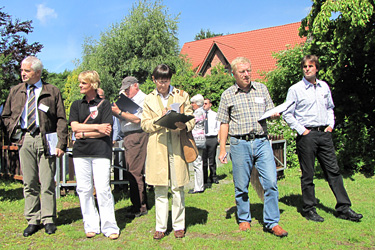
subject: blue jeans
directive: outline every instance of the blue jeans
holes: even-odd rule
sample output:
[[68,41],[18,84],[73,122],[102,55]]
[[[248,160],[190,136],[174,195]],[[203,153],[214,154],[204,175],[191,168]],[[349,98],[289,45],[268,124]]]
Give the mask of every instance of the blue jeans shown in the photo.
[[263,219],[266,228],[270,229],[278,224],[280,217],[280,213],[278,205],[278,193],[276,167],[272,148],[269,141],[265,138],[261,138],[248,141],[230,137],[230,156],[232,161],[233,173],[233,179],[235,187],[235,197],[237,208],[237,213],[239,222],[251,222],[251,216],[248,192],[250,177],[253,166],[255,166],[259,173],[259,179],[264,191],[264,200]]

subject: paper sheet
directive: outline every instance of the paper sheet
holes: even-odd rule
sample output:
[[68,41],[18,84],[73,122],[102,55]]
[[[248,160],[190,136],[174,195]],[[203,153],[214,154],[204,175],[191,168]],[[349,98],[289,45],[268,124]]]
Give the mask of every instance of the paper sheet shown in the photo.
[[272,115],[276,113],[278,113],[280,114],[288,109],[294,102],[295,101],[287,101],[282,104],[277,106],[274,108],[267,111],[263,114],[261,118],[258,119],[258,121],[260,121],[268,118]]
[[58,141],[57,132],[52,133],[46,134],[46,138],[49,145],[50,155],[56,155],[56,148]]

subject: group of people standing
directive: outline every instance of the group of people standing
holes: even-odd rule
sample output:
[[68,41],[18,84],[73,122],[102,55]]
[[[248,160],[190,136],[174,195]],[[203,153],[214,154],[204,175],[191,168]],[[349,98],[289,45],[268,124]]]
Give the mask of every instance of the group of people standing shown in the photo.
[[[212,183],[219,184],[218,178],[216,174],[216,161],[217,147],[220,140],[218,136],[221,123],[216,120],[216,113],[211,109],[212,105],[211,101],[207,98],[205,99],[201,94],[197,94],[190,99],[190,102],[194,111],[195,123],[194,130],[193,128],[192,132],[198,151],[198,158],[193,162],[194,170],[194,188],[188,191],[189,194],[203,193],[205,189],[211,187]],[[210,176],[208,176],[208,168],[210,171]]]
[[[128,213],[137,217],[148,214],[146,184],[154,186],[155,198],[156,224],[153,238],[158,241],[166,236],[168,217],[168,189],[172,194],[172,225],[175,238],[183,238],[185,234],[185,195],[184,186],[189,183],[189,169],[182,150],[180,134],[192,131],[199,150],[199,156],[193,164],[195,172],[195,186],[189,193],[201,193],[212,183],[218,183],[216,172],[216,147],[220,143],[219,161],[227,164],[226,142],[230,135],[230,157],[232,162],[238,222],[240,231],[250,231],[251,216],[248,190],[252,168],[257,167],[260,182],[264,190],[264,205],[263,216],[265,228],[279,238],[289,235],[279,224],[280,217],[276,168],[271,146],[269,142],[266,121],[258,119],[274,105],[265,85],[251,80],[251,64],[248,58],[239,57],[232,62],[231,67],[236,83],[223,92],[217,114],[211,110],[212,102],[199,94],[189,99],[188,93],[171,85],[172,72],[168,65],[160,64],[153,70],[152,79],[156,87],[148,96],[139,89],[139,82],[135,77],[129,76],[123,79],[120,91],[142,108],[135,113],[124,112],[99,95],[100,81],[97,71],[84,71],[78,76],[80,92],[84,97],[71,105],[69,121],[76,138],[73,148],[73,159],[86,237],[91,238],[100,233],[111,239],[118,239],[120,231],[115,218],[114,201],[110,186],[110,175],[112,151],[112,122],[118,118],[124,142],[125,160],[130,186],[130,197],[132,205]],[[21,66],[22,83],[12,88],[3,110],[2,118],[10,140],[20,146],[20,159],[24,182],[25,212],[28,225],[23,234],[26,238],[38,231],[44,225],[46,234],[54,234],[56,230],[55,158],[63,155],[67,145],[68,129],[64,106],[60,91],[57,87],[41,81],[42,63],[37,57],[30,56],[23,60]],[[337,201],[336,210],[339,218],[358,222],[363,216],[350,209],[351,203],[344,187],[337,163],[331,136],[334,125],[333,103],[330,90],[326,83],[315,78],[320,67],[317,56],[310,55],[303,58],[301,66],[305,77],[289,89],[287,99],[293,103],[284,113],[283,118],[297,133],[297,151],[302,171],[301,184],[304,216],[309,220],[323,222],[323,218],[317,214],[313,180],[315,156],[320,163]],[[153,123],[170,110],[172,104],[178,104],[180,112],[196,117],[186,123],[176,122],[176,129],[169,129]],[[55,152],[51,152],[46,137],[50,134],[56,134],[57,143]],[[279,119],[280,113],[274,113],[270,119]],[[94,187],[99,208],[95,206]]]

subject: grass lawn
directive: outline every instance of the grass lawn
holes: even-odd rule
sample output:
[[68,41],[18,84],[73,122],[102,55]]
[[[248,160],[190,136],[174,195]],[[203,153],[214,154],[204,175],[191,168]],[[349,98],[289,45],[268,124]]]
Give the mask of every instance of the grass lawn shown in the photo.
[[182,239],[176,239],[171,231],[171,224],[169,220],[169,230],[170,234],[160,241],[152,240],[155,224],[155,212],[153,191],[148,193],[150,210],[148,215],[133,219],[125,218],[125,210],[131,204],[127,193],[114,193],[116,204],[116,218],[121,231],[120,238],[116,241],[112,241],[102,235],[89,239],[85,238],[78,197],[72,194],[67,195],[57,200],[58,212],[57,225],[58,231],[53,235],[44,234],[44,229],[27,238],[21,236],[27,224],[23,216],[24,203],[21,183],[4,180],[0,180],[0,248],[7,249],[180,249],[375,249],[375,191],[375,177],[368,178],[360,174],[345,178],[344,182],[352,202],[355,211],[364,215],[362,221],[358,223],[342,220],[335,217],[335,199],[328,185],[323,178],[316,177],[316,195],[319,200],[317,211],[326,220],[322,223],[308,221],[300,215],[302,207],[300,185],[300,171],[296,169],[286,169],[284,178],[278,181],[279,193],[279,205],[281,213],[280,225],[289,232],[289,236],[281,239],[263,231],[262,218],[263,204],[250,186],[250,195],[252,219],[250,232],[240,232],[236,220],[236,208],[234,198],[234,189],[231,172],[231,166],[227,165],[219,168],[220,184],[214,185],[203,193],[191,195],[186,193],[186,237]]

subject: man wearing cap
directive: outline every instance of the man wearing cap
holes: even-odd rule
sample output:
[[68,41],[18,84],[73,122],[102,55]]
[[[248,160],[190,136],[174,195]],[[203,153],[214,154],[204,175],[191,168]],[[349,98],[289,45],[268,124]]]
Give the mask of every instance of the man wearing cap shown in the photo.
[[[138,217],[147,214],[147,202],[146,189],[144,177],[144,170],[147,150],[148,134],[143,131],[140,126],[142,113],[142,109],[139,110],[134,114],[126,112],[120,110],[118,106],[115,103],[112,108],[112,113],[118,117],[121,122],[121,130],[124,134],[123,143],[125,150],[125,161],[128,174],[128,178],[130,185],[130,197],[132,205],[128,215]],[[124,78],[120,89],[120,93],[124,94],[134,102],[141,107],[143,107],[144,100],[146,96],[139,88],[138,80],[135,77],[129,76]]]

